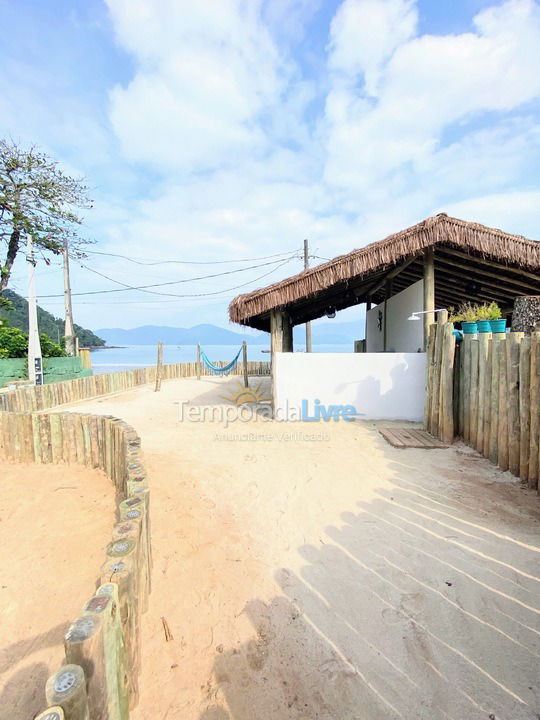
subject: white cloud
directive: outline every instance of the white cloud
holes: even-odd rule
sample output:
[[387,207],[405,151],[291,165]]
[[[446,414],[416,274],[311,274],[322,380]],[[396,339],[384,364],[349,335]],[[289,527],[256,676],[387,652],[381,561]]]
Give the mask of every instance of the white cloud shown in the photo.
[[167,170],[189,171],[212,168],[267,149],[267,140],[262,125],[265,115],[270,114],[285,93],[288,72],[268,29],[261,20],[259,3],[252,0],[199,0],[196,4],[182,0],[135,0],[107,0],[120,42],[133,54],[138,67],[135,77],[127,87],[116,87],[111,94],[111,121],[128,157],[133,160],[143,161]]

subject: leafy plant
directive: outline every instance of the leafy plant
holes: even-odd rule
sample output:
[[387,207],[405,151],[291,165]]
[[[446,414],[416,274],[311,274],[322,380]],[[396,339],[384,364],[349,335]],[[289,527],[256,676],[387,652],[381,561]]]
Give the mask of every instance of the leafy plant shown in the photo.
[[460,316],[461,314],[461,322],[475,322],[479,319],[478,316],[479,309],[478,305],[473,304],[468,301],[460,306],[459,311]]
[[478,305],[477,308],[477,320],[486,321],[490,319],[490,312],[489,307],[487,303],[483,303],[482,305]]
[[28,341],[28,336],[17,328],[4,327],[0,327],[0,357],[5,358],[22,358],[27,355]]
[[496,320],[502,318],[502,313],[500,308],[496,302],[492,301],[487,307],[488,315],[487,320]]
[[[17,328],[5,327],[0,327],[0,358],[26,358],[28,351],[28,335]],[[41,348],[43,357],[61,357],[67,355],[62,347],[53,341],[45,334],[40,334],[40,340]]]
[[454,308],[455,307],[450,306],[448,309],[449,317],[449,322],[455,323],[457,322],[461,322],[463,318],[462,317],[461,313]]

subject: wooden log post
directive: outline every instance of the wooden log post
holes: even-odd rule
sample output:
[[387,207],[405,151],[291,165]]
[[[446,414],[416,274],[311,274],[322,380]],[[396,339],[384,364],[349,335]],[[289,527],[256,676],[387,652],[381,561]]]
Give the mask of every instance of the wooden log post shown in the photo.
[[430,327],[427,347],[426,352],[426,372],[424,418],[424,429],[431,433],[431,411],[433,400],[433,382],[435,350],[437,326],[434,322]]
[[509,469],[511,473],[519,477],[520,449],[520,422],[519,399],[520,344],[524,334],[520,332],[509,332],[506,340],[507,360],[507,392],[508,414],[508,439]]
[[499,370],[500,356],[501,352],[505,352],[505,346],[501,344],[505,339],[505,333],[495,333],[492,338],[491,359],[491,401],[490,422],[488,450],[486,456],[496,465],[498,461],[498,438],[499,416]]
[[[443,328],[442,355],[441,360],[441,383],[440,396],[439,437],[445,443],[451,444],[454,439],[454,372],[455,350],[455,337],[453,334],[453,323],[446,322]],[[447,311],[441,311],[441,316],[444,312],[448,315]]]
[[492,381],[493,344],[493,339],[491,333],[488,342],[488,348],[485,375],[484,398],[484,413],[483,436],[483,445],[481,451],[485,457],[489,457],[489,449],[491,426],[491,411],[492,407],[491,403]]
[[118,605],[112,594],[106,594],[96,595],[87,602],[83,609],[83,616],[97,614],[101,616],[103,625],[103,656],[102,661],[105,667],[105,686],[103,691],[106,695],[107,720],[127,720],[129,714],[128,701],[128,681],[125,657],[121,657],[123,643],[118,633]]
[[423,315],[424,331],[424,349],[427,350],[430,328],[434,322],[435,298],[434,250],[432,249],[426,249],[424,257],[423,280],[423,311],[429,311]]
[[47,702],[54,706],[60,706],[62,710],[66,720],[89,720],[89,712],[86,687],[86,680],[83,668],[79,665],[68,663],[62,667],[47,680],[45,691]]
[[114,582],[110,582],[101,585],[96,592],[96,596],[100,597],[103,596],[110,597],[113,603],[110,615],[110,631],[114,637],[114,645],[116,650],[115,663],[117,671],[117,684],[119,692],[119,702],[120,716],[122,720],[129,718],[129,682],[126,645],[121,620],[119,593],[118,585]]
[[530,379],[530,437],[529,460],[529,477],[528,482],[529,488],[534,489],[538,487],[539,472],[540,430],[540,332],[534,332],[531,336],[531,356]]
[[244,340],[242,344],[243,371],[244,383],[244,387],[247,388],[249,387],[248,369],[247,350],[247,342]]
[[35,716],[33,720],[67,720],[63,710],[61,706],[52,706]]
[[430,431],[434,436],[439,437],[441,430],[439,421],[440,419],[440,408],[441,372],[443,345],[444,327],[447,323],[448,313],[445,309],[438,314],[433,366],[432,387],[433,388],[431,406],[431,427]]
[[481,453],[483,453],[484,443],[484,429],[486,412],[486,389],[487,381],[486,379],[488,367],[489,342],[491,338],[491,333],[480,333],[478,336],[478,404],[475,448]]
[[163,367],[163,343],[159,340],[157,348],[156,374],[154,391],[157,392],[161,390],[161,386]]
[[464,375],[463,384],[463,438],[466,443],[469,443],[471,434],[470,430],[471,398],[470,389],[471,391],[471,370],[472,348],[472,343],[475,336],[466,333],[463,338],[462,345]]
[[196,372],[197,380],[199,380],[200,382],[201,376],[201,349],[200,344],[197,344],[197,355],[196,368]]
[[107,718],[108,701],[104,654],[103,620],[99,614],[89,614],[80,617],[71,625],[64,639],[65,656],[68,663],[81,666],[86,678],[87,687],[88,707],[90,718],[98,720]]
[[477,441],[478,419],[478,402],[479,398],[478,391],[479,367],[479,341],[475,338],[471,342],[470,387],[470,432],[469,443],[472,447],[476,447]]
[[497,459],[497,463],[503,471],[508,470],[509,464],[508,431],[508,404],[507,381],[507,346],[508,340],[505,339],[504,343],[501,342],[499,356],[499,398],[498,421],[498,435],[497,442],[498,446]]
[[133,708],[137,704],[139,695],[138,680],[138,614],[136,578],[136,570],[133,560],[127,556],[120,559],[110,559],[101,567],[101,579],[102,585],[113,584],[117,586],[119,609],[120,607],[120,622],[125,645],[125,670],[128,680],[129,707]]
[[519,395],[519,416],[520,438],[519,475],[521,482],[528,484],[529,476],[530,432],[531,408],[530,400],[531,370],[531,337],[524,337],[520,343],[519,362],[519,383],[518,387]]

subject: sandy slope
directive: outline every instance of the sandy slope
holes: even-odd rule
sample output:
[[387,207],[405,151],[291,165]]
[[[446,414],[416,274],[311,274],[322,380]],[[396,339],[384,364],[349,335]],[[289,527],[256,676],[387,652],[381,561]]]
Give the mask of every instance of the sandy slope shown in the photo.
[[[217,423],[178,422],[178,402],[191,397],[193,404],[220,403],[224,389],[239,382],[213,379],[168,381],[157,395],[148,387],[73,408],[117,414],[140,431],[152,485],[152,522],[155,565],[151,607],[144,620],[141,701],[133,720],[175,719],[190,720],[329,720],[410,718],[460,720],[495,716],[497,720],[534,720],[540,711],[536,698],[540,641],[538,498],[463,446],[445,450],[395,450],[386,444],[372,423],[330,424],[237,423],[226,430]],[[167,620],[175,640],[166,644],[160,617]],[[256,440],[244,436],[245,432],[262,434]],[[308,439],[311,433],[322,433],[322,439]]]

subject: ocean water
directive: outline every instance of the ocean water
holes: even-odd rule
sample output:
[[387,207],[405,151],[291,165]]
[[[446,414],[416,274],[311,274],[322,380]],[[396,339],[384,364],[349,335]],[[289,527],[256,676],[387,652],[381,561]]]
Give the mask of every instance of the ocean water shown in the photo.
[[[131,345],[123,347],[96,349],[91,352],[92,366],[95,374],[115,372],[153,365],[156,361],[157,349],[156,345]],[[175,345],[163,345],[163,357],[164,363],[171,364],[196,361],[197,353],[196,345],[179,346]],[[238,345],[231,346],[225,345],[208,345],[202,347],[212,362],[223,360],[229,362],[234,358],[239,349]],[[269,361],[270,353],[261,351],[269,349],[269,345],[262,345],[248,344],[248,361]],[[313,352],[328,352],[349,353],[353,351],[352,343],[345,345],[314,345]],[[295,351],[305,351],[305,346],[296,344]]]

